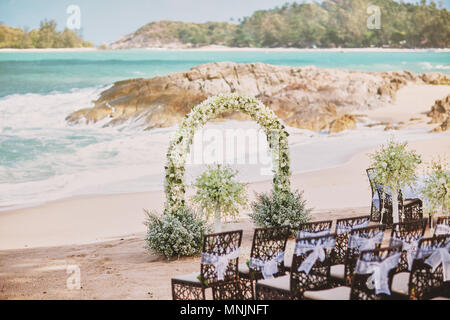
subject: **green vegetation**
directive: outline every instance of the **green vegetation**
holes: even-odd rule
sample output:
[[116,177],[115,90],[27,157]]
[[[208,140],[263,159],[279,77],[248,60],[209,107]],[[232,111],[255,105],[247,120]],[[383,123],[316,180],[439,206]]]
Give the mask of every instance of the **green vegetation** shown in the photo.
[[45,20],[40,23],[40,28],[29,31],[26,29],[14,28],[4,25],[0,25],[0,48],[17,48],[21,49],[32,48],[72,48],[93,47],[93,44],[80,38],[75,32],[65,28],[63,32],[56,31],[56,24],[53,20],[49,21]]
[[[142,35],[149,39],[174,40],[199,46],[212,44],[242,47],[363,47],[375,46],[379,47],[384,46],[409,48],[414,47],[448,47],[450,43],[450,13],[432,1],[428,4],[423,0],[418,4],[409,4],[388,0],[328,0],[321,3],[288,4],[269,10],[256,11],[252,16],[241,19],[239,24],[210,22],[201,24],[164,21],[150,23],[138,30],[133,36]],[[381,12],[381,28],[372,30],[367,28],[367,20],[369,16],[366,9],[373,4],[379,7]]]
[[168,42],[179,41],[183,43],[191,43],[197,45],[205,45],[210,44],[227,45],[233,41],[233,33],[237,26],[231,23],[221,22],[193,23],[189,23],[173,21],[156,21],[148,24],[137,30],[133,35],[134,36],[144,35],[146,39],[159,40],[162,42]]
[[208,169],[197,178],[194,185],[197,189],[196,193],[192,198],[193,202],[196,203],[206,216],[207,219],[214,215],[215,221],[215,232],[221,232],[221,218],[230,216],[236,218],[239,214],[239,208],[247,206],[247,199],[245,191],[246,185],[235,180],[236,176],[238,172],[228,167],[221,167],[221,164],[214,167],[209,166]]
[[251,204],[252,210],[250,216],[257,226],[262,227],[289,226],[294,230],[300,226],[302,224],[310,221],[311,208],[307,208],[306,202],[303,198],[303,192],[298,191],[292,192],[280,193],[273,191],[270,193],[265,193],[257,194],[256,200]]
[[413,150],[407,150],[407,143],[398,143],[392,140],[390,140],[387,145],[382,145],[381,148],[370,155],[372,161],[371,165],[375,170],[374,182],[386,187],[391,191],[393,212],[393,223],[399,223],[398,202],[398,193],[405,185],[409,185],[412,187],[417,178],[416,174],[416,170],[418,166],[422,161],[420,156]]
[[148,229],[146,240],[147,246],[149,250],[167,258],[186,256],[193,256],[199,254],[202,249],[204,235],[210,231],[206,222],[195,215],[194,211],[188,208],[185,208],[173,214],[164,214],[161,216],[146,211],[148,218],[146,222]]
[[429,167],[429,173],[424,181],[425,185],[421,192],[425,200],[425,209],[427,213],[433,216],[435,214],[440,210],[443,216],[450,213],[450,169],[447,161],[443,158],[438,157],[438,158],[432,161]]

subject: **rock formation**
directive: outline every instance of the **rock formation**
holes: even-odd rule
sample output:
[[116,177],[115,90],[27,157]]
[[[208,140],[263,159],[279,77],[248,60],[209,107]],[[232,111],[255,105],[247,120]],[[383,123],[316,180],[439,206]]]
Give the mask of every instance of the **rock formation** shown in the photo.
[[448,116],[442,123],[442,124],[432,130],[432,132],[441,132],[450,130],[450,116]]
[[449,115],[450,117],[450,96],[449,94],[446,98],[438,100],[436,100],[434,105],[431,107],[431,111],[427,114],[428,117],[432,117],[429,123],[433,124],[436,123],[440,123],[444,121]]
[[345,115],[333,121],[331,121],[329,129],[329,133],[335,133],[346,130],[356,129],[356,120],[354,115]]
[[[92,107],[79,110],[69,115],[66,120],[73,125],[82,122],[94,123],[103,120],[106,126],[118,125],[128,121],[133,121],[135,125],[148,129],[171,126],[177,124],[191,108],[208,97],[221,93],[229,93],[233,92],[255,96],[272,109],[289,126],[319,131],[328,129],[333,121],[353,112],[381,107],[393,100],[397,91],[409,82],[423,82],[423,77],[407,71],[371,73],[338,69],[320,69],[313,67],[293,67],[268,65],[260,63],[239,64],[230,62],[221,62],[197,66],[186,72],[173,73],[168,75],[149,79],[134,79],[117,82],[109,89],[102,92]],[[332,131],[353,124],[348,117],[335,122]],[[429,79],[450,83],[450,77],[446,75]],[[224,116],[235,119],[246,119],[244,115],[237,113]]]

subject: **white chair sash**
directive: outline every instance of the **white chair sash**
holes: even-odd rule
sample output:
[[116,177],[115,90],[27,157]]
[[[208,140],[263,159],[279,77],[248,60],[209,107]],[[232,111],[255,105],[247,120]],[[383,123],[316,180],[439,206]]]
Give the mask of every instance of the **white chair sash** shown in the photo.
[[355,229],[367,227],[369,224],[369,220],[366,221],[362,223],[351,226],[342,225],[338,225],[337,230],[337,234],[341,234],[348,233],[353,230]]
[[255,269],[259,267],[261,271],[264,278],[265,279],[269,279],[273,278],[273,275],[278,272],[278,264],[282,262],[284,259],[284,251],[278,251],[272,258],[268,260],[264,260],[256,258],[250,258],[249,267]]
[[394,268],[398,265],[399,260],[401,256],[401,253],[397,253],[393,255],[380,262],[372,262],[362,261],[360,258],[357,262],[355,269],[355,273],[360,274],[371,274],[367,282],[373,282],[376,294],[384,293],[385,294],[390,295],[388,276],[390,270]]
[[240,254],[240,248],[233,247],[228,249],[226,254],[212,254],[203,252],[201,256],[201,264],[214,265],[218,280],[220,281],[224,280],[224,277],[230,260],[238,258]]
[[303,230],[299,230],[297,234],[297,238],[304,238],[321,236],[325,236],[330,234],[330,230],[326,230],[315,232],[305,231]]
[[443,274],[444,281],[450,281],[450,256],[449,249],[447,248],[437,248],[425,261],[425,263],[432,267],[432,271],[434,272],[438,266],[442,264]]
[[435,234],[438,235],[445,235],[450,234],[450,226],[445,224],[437,224],[435,228]]
[[381,243],[384,235],[384,231],[380,231],[377,233],[372,237],[368,238],[360,237],[359,235],[355,234],[350,235],[348,245],[349,248],[353,249],[357,249],[361,251],[364,250],[370,250],[375,249],[376,245]]
[[297,256],[305,254],[311,252],[303,261],[301,265],[299,266],[298,271],[300,272],[302,271],[308,274],[318,259],[323,262],[326,256],[325,249],[333,249],[335,246],[335,238],[329,238],[324,241],[319,238],[315,244],[311,243],[301,242],[303,241],[297,242],[295,252]]
[[402,245],[402,250],[407,252],[407,256],[408,270],[411,271],[413,261],[418,249],[418,245],[420,240],[422,237],[416,240],[409,242],[395,237],[392,239]]

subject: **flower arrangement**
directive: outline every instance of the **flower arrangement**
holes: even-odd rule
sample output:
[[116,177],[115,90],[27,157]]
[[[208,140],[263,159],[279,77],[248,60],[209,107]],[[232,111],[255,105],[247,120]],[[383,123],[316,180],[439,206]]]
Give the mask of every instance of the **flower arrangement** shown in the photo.
[[167,258],[186,256],[193,256],[201,253],[204,235],[210,231],[206,221],[197,216],[192,209],[186,208],[174,214],[164,214],[160,217],[153,213],[146,211],[147,217],[146,224],[148,228],[146,240],[148,249],[158,254]]
[[303,192],[296,191],[283,194],[277,193],[272,190],[272,194],[265,193],[257,194],[257,199],[251,204],[252,208],[252,212],[250,216],[255,223],[261,227],[289,226],[294,230],[302,224],[310,221],[311,208],[307,208],[306,202],[303,198]]
[[407,150],[407,143],[398,143],[392,140],[390,140],[387,145],[383,145],[378,151],[370,155],[372,162],[371,166],[375,169],[375,174],[374,181],[379,184],[383,185],[384,189],[386,187],[391,191],[393,211],[393,223],[399,223],[398,202],[398,191],[406,185],[412,186],[417,177],[416,172],[417,167],[421,162],[421,157],[414,151]]
[[194,187],[197,188],[196,194],[192,197],[193,202],[197,204],[208,219],[214,215],[215,223],[215,232],[221,232],[221,218],[230,216],[234,218],[238,216],[240,207],[245,207],[247,204],[247,199],[245,191],[246,185],[235,180],[237,174],[237,170],[233,170],[228,167],[221,167],[220,164],[215,167],[211,166],[195,180]]
[[273,188],[278,192],[289,192],[290,188],[290,166],[288,143],[287,139],[288,135],[283,125],[273,111],[265,106],[257,98],[235,94],[222,94],[209,98],[195,107],[187,114],[177,130],[174,137],[170,143],[167,155],[167,163],[165,167],[165,182],[166,204],[165,211],[170,214],[176,212],[185,206],[185,201],[184,197],[186,189],[184,179],[186,158],[193,140],[194,134],[198,130],[210,120],[218,116],[223,113],[233,111],[239,111],[248,115],[260,125],[265,131],[272,153],[274,175],[273,182]]
[[450,170],[448,164],[444,158],[438,158],[430,162],[429,169],[429,173],[425,179],[423,188],[421,189],[421,193],[425,200],[425,209],[428,214],[432,216],[440,210],[441,210],[442,215],[448,215],[450,211]]

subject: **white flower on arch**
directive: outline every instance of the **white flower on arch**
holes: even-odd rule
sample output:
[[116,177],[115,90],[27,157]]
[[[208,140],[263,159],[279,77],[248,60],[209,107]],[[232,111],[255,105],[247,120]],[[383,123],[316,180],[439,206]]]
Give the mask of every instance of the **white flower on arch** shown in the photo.
[[169,146],[167,154],[167,163],[165,167],[166,175],[165,189],[166,197],[165,212],[171,214],[176,212],[184,207],[185,203],[185,182],[184,178],[186,158],[195,133],[207,122],[226,112],[235,111],[239,111],[248,115],[264,129],[272,154],[274,172],[273,187],[276,192],[286,192],[290,191],[290,177],[291,173],[290,168],[289,150],[287,138],[289,134],[286,132],[285,127],[280,120],[271,109],[267,108],[261,101],[253,97],[236,94],[221,94],[209,98],[195,107],[187,114],[178,128]]

